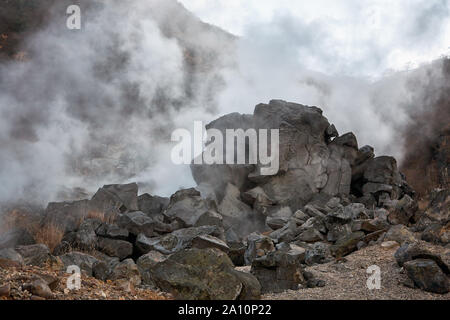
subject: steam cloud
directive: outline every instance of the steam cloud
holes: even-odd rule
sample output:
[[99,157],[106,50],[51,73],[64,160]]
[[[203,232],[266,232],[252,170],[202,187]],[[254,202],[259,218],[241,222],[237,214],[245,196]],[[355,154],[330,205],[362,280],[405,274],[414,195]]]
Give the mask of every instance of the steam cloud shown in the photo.
[[[418,70],[395,73],[376,80],[367,76],[371,71],[388,66],[382,58],[391,53],[385,46],[367,45],[354,55],[335,50],[336,41],[330,34],[330,25],[322,21],[303,22],[287,14],[278,15],[269,22],[250,25],[239,40],[221,38],[217,39],[197,34],[196,20],[182,16],[166,15],[169,9],[177,8],[175,2],[158,0],[137,0],[133,1],[93,1],[88,10],[83,10],[83,30],[75,33],[66,29],[63,5],[55,8],[52,21],[45,29],[34,34],[26,44],[32,58],[28,61],[0,64],[0,202],[24,199],[45,202],[75,197],[73,190],[78,187],[84,192],[90,193],[103,184],[139,181],[143,190],[162,195],[169,195],[181,187],[194,185],[188,166],[174,166],[170,160],[170,132],[179,127],[191,129],[194,120],[210,121],[220,115],[231,112],[251,113],[257,103],[275,99],[282,99],[321,107],[341,133],[353,131],[361,143],[374,146],[378,154],[391,154],[401,159],[403,153],[401,131],[409,123],[411,110],[419,110],[429,95],[423,90],[439,90],[443,89],[442,64],[438,62]],[[445,31],[449,12],[449,1],[434,1],[428,12],[413,15],[414,22],[406,31],[410,36],[398,45],[404,46],[429,45],[431,30]],[[167,34],[166,29],[182,20],[184,30],[195,30],[190,35],[200,49],[215,47],[217,57],[200,57],[213,62],[204,70],[192,70],[193,66],[188,63],[186,47],[192,45]],[[236,40],[237,44],[236,57],[228,49]]]

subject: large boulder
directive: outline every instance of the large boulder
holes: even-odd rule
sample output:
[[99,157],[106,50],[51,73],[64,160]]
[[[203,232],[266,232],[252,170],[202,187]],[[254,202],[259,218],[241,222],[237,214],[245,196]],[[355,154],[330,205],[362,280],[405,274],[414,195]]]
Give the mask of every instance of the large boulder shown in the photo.
[[143,194],[138,197],[138,209],[143,212],[150,216],[159,214],[163,212],[167,207],[169,203],[169,198],[161,197],[157,196],[153,196],[147,193]]
[[180,221],[184,227],[193,227],[197,222],[199,218],[211,209],[213,210],[215,209],[212,203],[202,198],[200,192],[193,188],[190,189],[180,190],[171,196],[169,204],[167,208],[163,213],[165,217],[171,221],[176,220]]
[[100,251],[112,257],[116,257],[122,260],[126,258],[131,256],[133,252],[133,246],[131,243],[124,240],[119,240],[101,237],[99,236],[97,246]]
[[426,259],[417,259],[415,260],[409,261],[404,264],[405,271],[410,279],[413,280],[414,284],[419,288],[426,291],[443,294],[450,292],[450,280],[449,276],[444,273],[441,268],[437,265],[435,261]]
[[119,185],[106,185],[99,189],[93,197],[92,197],[90,205],[94,207],[98,210],[102,212],[106,212],[114,210],[117,210],[122,213],[132,211],[138,211],[138,187],[136,183],[129,183],[131,184]]
[[79,252],[74,251],[74,252],[67,253],[61,256],[60,257],[60,258],[64,265],[65,269],[66,269],[70,266],[74,265],[79,267],[81,271],[90,276],[94,275],[93,274],[93,268],[94,264],[98,262],[100,260],[95,257],[85,253]]
[[125,213],[120,215],[117,221],[117,225],[121,228],[125,229],[131,234],[136,236],[142,233],[143,234],[149,237],[153,236],[154,232],[155,220],[148,216],[144,213],[140,211],[131,212]]
[[275,251],[267,254],[267,255],[260,257],[254,259],[252,263],[251,272],[259,281],[261,285],[261,289],[263,293],[272,292],[281,292],[287,290],[297,290],[299,285],[305,283],[303,276],[301,265],[301,255],[293,251]]
[[235,270],[233,264],[226,254],[219,250],[215,249],[186,249],[173,254],[163,261],[155,264],[150,270],[151,278],[158,287],[165,291],[172,293],[177,299],[198,300],[223,300],[246,299],[260,299],[259,283],[254,277],[248,274],[243,274]]
[[294,211],[305,205],[315,194],[321,192],[331,195],[350,192],[351,179],[352,173],[351,167],[357,156],[358,149],[356,139],[351,133],[338,137],[337,131],[322,114],[322,110],[316,107],[311,107],[279,100],[273,100],[266,104],[256,105],[253,116],[233,114],[227,115],[206,126],[223,131],[227,129],[279,129],[279,171],[272,176],[263,175],[261,169],[265,166],[260,163],[243,165],[191,165],[194,178],[199,185],[207,185],[214,190],[219,202],[224,196],[225,185],[230,184],[235,186],[241,191],[247,191],[251,189],[257,184],[264,192],[268,199],[278,204],[290,206]]

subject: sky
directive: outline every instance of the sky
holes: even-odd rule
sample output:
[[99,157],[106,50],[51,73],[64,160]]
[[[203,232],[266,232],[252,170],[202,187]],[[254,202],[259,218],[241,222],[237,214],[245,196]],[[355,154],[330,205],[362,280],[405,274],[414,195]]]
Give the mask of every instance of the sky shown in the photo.
[[[204,21],[218,26],[234,34],[245,37],[251,35],[257,29],[267,37],[275,37],[277,32],[289,33],[288,39],[297,45],[298,51],[311,51],[320,55],[324,52],[332,53],[329,58],[335,57],[336,61],[331,68],[320,61],[309,61],[310,68],[323,72],[373,77],[379,77],[389,72],[413,68],[450,53],[450,0],[364,0],[317,0],[313,1],[291,0],[180,0],[186,7]],[[298,52],[298,58],[302,59],[302,52]]]

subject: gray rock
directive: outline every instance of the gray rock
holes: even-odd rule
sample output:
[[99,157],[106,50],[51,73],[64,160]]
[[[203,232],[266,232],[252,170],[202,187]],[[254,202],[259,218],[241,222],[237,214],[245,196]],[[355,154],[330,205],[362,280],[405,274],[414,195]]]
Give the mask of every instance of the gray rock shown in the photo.
[[162,262],[166,260],[167,256],[164,255],[157,251],[151,251],[146,254],[142,256],[138,259],[136,264],[141,275],[143,283],[151,286],[156,288],[156,285],[153,280],[151,274],[151,270],[156,267],[157,264]]
[[159,237],[148,238],[142,234],[138,235],[136,242],[136,247],[144,254],[152,250],[158,251],[164,254],[169,254],[188,248],[192,247],[192,241],[197,237],[203,235],[212,235],[216,234],[218,230],[216,226],[203,226],[201,227],[196,227],[181,229],[175,231],[169,234]]
[[332,260],[332,257],[330,251],[330,245],[327,244],[322,242],[315,242],[310,248],[306,249],[305,259],[305,263],[308,265],[321,264],[326,263]]
[[15,250],[11,248],[6,248],[4,249],[0,249],[0,258],[16,262],[20,264],[21,265],[23,265],[25,262],[22,256]]
[[175,194],[171,196],[169,205],[163,214],[171,221],[176,219],[184,224],[185,227],[191,227],[195,225],[200,217],[205,213],[211,209],[211,204],[207,201],[202,198],[200,192],[192,188],[191,189],[179,190]]
[[114,224],[109,224],[103,223],[98,229],[97,227],[96,234],[99,236],[106,238],[116,239],[120,240],[124,240],[128,239],[129,235],[129,233],[127,229],[119,227],[118,225]]
[[450,222],[445,225],[441,225],[440,223],[434,223],[430,225],[423,231],[422,236],[422,240],[432,243],[445,245],[450,243]]
[[287,218],[271,217],[267,217],[266,220],[266,225],[272,229],[273,230],[277,230],[283,228],[289,221],[289,219]]
[[330,250],[333,256],[337,257],[335,258],[340,258],[356,250],[357,248],[357,244],[363,239],[365,235],[363,232],[357,231],[343,237],[337,240],[335,244],[330,247]]
[[210,235],[199,235],[192,239],[191,246],[193,248],[203,249],[210,248],[216,248],[223,251],[227,253],[230,249],[228,245],[223,241],[222,240]]
[[287,290],[297,290],[299,285],[305,282],[302,272],[300,257],[298,254],[292,254],[281,251],[274,251],[262,257],[255,258],[252,263],[251,272],[257,278],[261,285],[261,289],[263,293],[272,292],[281,292]]
[[258,286],[258,282],[251,274],[244,274],[234,270],[234,266],[226,254],[216,249],[187,249],[174,254],[150,269],[151,278],[158,287],[167,292],[171,293],[178,299],[193,300],[223,300],[246,299],[260,299],[260,293]]
[[388,220],[392,225],[398,224],[402,224],[407,225],[418,209],[418,203],[406,194],[401,200],[395,201],[393,206],[389,210]]
[[396,225],[391,227],[388,231],[385,236],[384,241],[395,241],[401,245],[405,242],[409,242],[411,243],[416,241],[416,237],[414,235],[406,226],[402,225]]
[[398,265],[401,267],[407,262],[417,259],[424,259],[431,260],[435,261],[440,268],[447,274],[450,274],[450,249],[447,249],[440,246],[435,246],[423,241],[418,241],[411,243],[404,242],[394,255]]
[[106,185],[99,189],[90,201],[90,205],[95,207],[98,210],[102,212],[117,211],[122,213],[139,210],[138,205],[138,199],[137,195],[138,191],[138,187],[136,183],[129,183],[131,184],[119,185]]
[[60,258],[64,265],[65,269],[66,269],[70,266],[74,265],[77,266],[84,272],[88,275],[91,276],[93,275],[93,265],[100,260],[90,255],[80,252],[73,252],[67,253],[61,256],[60,257]]
[[153,196],[149,194],[146,193],[141,195],[138,198],[138,210],[143,212],[151,216],[156,215],[161,213],[166,209],[169,204],[169,198],[161,197],[157,196]]
[[22,246],[18,246],[14,249],[23,257],[24,264],[28,265],[38,266],[43,267],[46,263],[50,261],[51,257],[50,252],[47,246],[43,244],[36,244],[34,245]]
[[125,279],[131,282],[135,286],[140,285],[142,280],[140,273],[136,264],[132,259],[127,259],[114,265],[109,273],[108,278],[110,280],[116,280]]
[[100,237],[99,236],[97,245],[99,250],[111,257],[116,257],[122,260],[132,255],[133,251],[133,245],[126,241]]
[[252,261],[257,257],[261,257],[273,251],[275,251],[275,247],[273,242],[271,238],[257,233],[251,233],[247,238],[247,249],[244,256],[245,261],[246,265],[251,265]]
[[352,233],[352,227],[348,224],[343,224],[345,225],[339,224],[334,224],[330,229],[327,235],[327,240],[330,242],[334,242],[338,240],[340,238],[347,236]]
[[302,232],[297,236],[296,240],[300,240],[301,241],[310,243],[312,242],[316,242],[324,240],[324,237],[316,228],[312,227]]
[[148,238],[154,235],[154,229],[155,221],[144,213],[140,211],[134,211],[136,212],[131,212],[120,215],[117,222],[118,226],[125,229],[130,233],[136,236],[141,233],[145,234]]
[[289,221],[285,226],[269,234],[269,237],[273,239],[277,242],[282,242],[284,241],[289,242],[293,240],[296,236],[298,234],[297,229],[297,224],[293,221]]
[[220,228],[223,228],[223,218],[219,213],[212,211],[208,211],[204,213],[198,218],[198,219],[195,225],[195,227],[206,226],[216,226]]
[[218,207],[218,211],[223,217],[224,228],[228,228],[233,227],[236,233],[242,237],[254,231],[261,230],[264,225],[264,220],[263,216],[258,217],[254,213],[251,207],[241,201],[239,188],[231,184],[227,184],[224,196]]
[[420,259],[416,259],[418,260],[409,261],[404,264],[405,271],[410,279],[412,279],[417,287],[423,290],[435,293],[444,294],[450,292],[450,282],[449,278],[439,267],[434,260]]

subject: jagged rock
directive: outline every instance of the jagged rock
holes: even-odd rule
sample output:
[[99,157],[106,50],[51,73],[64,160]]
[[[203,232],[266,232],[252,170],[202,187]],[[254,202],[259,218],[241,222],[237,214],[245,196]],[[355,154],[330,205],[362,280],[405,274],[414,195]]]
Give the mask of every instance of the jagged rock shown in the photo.
[[440,246],[435,246],[423,241],[415,241],[417,242],[410,243],[404,242],[401,246],[396,252],[394,256],[399,266],[402,267],[406,262],[411,261],[417,259],[426,259],[435,261],[439,267],[443,270],[446,275],[450,274],[450,249],[447,249]]
[[219,213],[212,211],[208,211],[204,213],[198,218],[198,219],[195,225],[195,227],[206,226],[216,226],[220,228],[224,227],[223,226],[223,218]]
[[432,191],[430,195],[430,202],[428,207],[423,217],[430,220],[430,221],[442,224],[446,224],[450,219],[450,189],[438,189]]
[[256,276],[261,285],[261,289],[263,293],[272,292],[280,292],[291,289],[292,290],[297,290],[299,285],[304,283],[305,281],[303,277],[299,254],[292,254],[288,252],[280,251],[273,251],[264,256],[256,258],[252,261],[251,273]]
[[245,252],[244,257],[246,265],[251,265],[252,261],[257,257],[261,257],[275,250],[274,242],[269,237],[256,233],[251,233],[247,238],[247,249]]
[[0,259],[3,259],[15,262],[21,265],[25,264],[25,262],[22,256],[15,250],[11,248],[6,248],[4,249],[0,249]]
[[194,248],[202,249],[211,248],[216,248],[223,251],[227,253],[230,249],[228,245],[223,241],[213,236],[209,235],[199,235],[194,238],[191,243],[191,247]]
[[231,183],[244,192],[251,189],[251,185],[256,183],[264,192],[269,200],[280,205],[287,205],[294,209],[298,209],[308,203],[314,194],[320,191],[330,195],[350,192],[351,166],[349,160],[352,162],[357,150],[355,150],[356,140],[352,134],[346,134],[330,143],[329,139],[336,134],[319,108],[300,105],[279,100],[273,100],[266,104],[260,104],[255,107],[254,116],[233,114],[225,116],[213,122],[207,128],[229,129],[233,128],[279,129],[280,161],[278,174],[271,176],[261,175],[262,164],[235,167],[231,165],[218,166],[202,165],[191,165],[194,178],[199,185],[204,184],[214,187],[215,192],[220,200],[226,183]]
[[97,245],[98,249],[109,256],[118,258],[122,260],[132,255],[133,251],[133,245],[126,241],[100,237],[99,236]]
[[110,280],[117,280],[124,279],[129,280],[135,287],[141,283],[141,276],[137,266],[132,259],[127,259],[119,263],[115,264],[109,273],[108,278]]
[[293,221],[289,221],[285,226],[280,229],[274,231],[269,234],[269,237],[276,241],[277,242],[285,242],[283,241],[289,242],[293,240],[296,236],[298,234],[297,229],[297,224]]
[[177,220],[183,223],[184,227],[192,227],[196,224],[198,219],[205,213],[209,211],[210,209],[214,209],[210,203],[202,198],[200,192],[192,188],[191,189],[179,190],[175,194],[171,196],[169,204],[167,208],[164,212],[164,214],[170,221]]
[[308,265],[321,264],[326,263],[332,260],[332,257],[330,251],[330,245],[327,244],[322,242],[315,242],[310,248],[306,249],[305,259],[305,263]]
[[51,257],[49,248],[43,244],[34,244],[36,245],[21,246],[17,246],[15,249],[23,258],[24,263],[27,265],[39,266],[41,267],[45,265],[46,263],[50,261]]
[[243,274],[235,270],[233,264],[226,254],[216,249],[187,249],[176,253],[170,256],[165,260],[156,264],[150,271],[151,277],[157,286],[163,290],[172,293],[177,299],[216,300],[231,300],[242,298],[258,299],[260,295],[257,288],[258,282],[251,274]]
[[354,231],[375,232],[375,231],[384,230],[384,231],[388,230],[391,226],[386,220],[378,218],[374,219],[356,220],[355,220],[350,224],[352,225],[351,230]]
[[101,225],[101,221],[94,219],[85,219],[81,224],[74,236],[73,242],[73,246],[82,250],[92,250],[96,248],[97,242],[97,237],[96,232],[97,228]]
[[277,230],[282,228],[288,223],[289,219],[285,218],[273,217],[267,217],[266,220],[266,225],[273,230]]
[[450,292],[450,282],[449,278],[433,260],[421,259],[409,261],[404,264],[404,267],[409,278],[413,280],[415,285],[419,288],[426,291],[443,294]]
[[136,240],[136,246],[140,252],[144,254],[152,250],[158,251],[164,254],[170,254],[192,246],[192,241],[197,237],[203,235],[214,235],[218,230],[216,226],[203,226],[201,227],[196,227],[181,229],[175,231],[169,234],[165,235],[161,237],[147,238],[144,234],[139,234]]
[[362,240],[365,236],[363,232],[357,231],[343,237],[337,240],[335,244],[330,247],[330,250],[333,256],[337,257],[335,258],[340,258],[356,250],[358,242]]
[[324,219],[326,216],[314,206],[309,204],[305,206],[304,209],[303,209],[308,216],[319,219]]
[[339,224],[335,224],[330,228],[328,233],[327,236],[327,240],[330,242],[334,242],[343,237],[347,236],[352,233],[352,226],[349,224],[343,224],[345,225]]
[[436,244],[440,244],[445,245],[450,243],[450,222],[445,225],[444,226],[438,223],[435,223],[430,225],[423,231],[422,236],[422,240]]
[[138,199],[137,195],[138,191],[138,187],[136,183],[129,183],[131,184],[119,185],[106,185],[99,189],[90,201],[90,205],[94,207],[101,212],[117,211],[122,213],[139,210],[138,205]]
[[241,197],[243,202],[253,207],[256,212],[263,215],[268,216],[270,208],[276,203],[270,199],[261,187],[257,187],[242,193]]
[[296,240],[299,240],[305,242],[316,242],[324,240],[324,237],[316,228],[312,227],[302,232],[297,236]]
[[313,218],[309,218],[305,223],[301,225],[300,230],[301,231],[307,230],[313,228],[325,234],[327,230],[324,220],[320,219],[321,218],[311,217]]
[[148,237],[152,237],[154,234],[154,229],[155,221],[144,213],[140,211],[134,211],[136,212],[131,212],[120,215],[117,222],[118,226],[125,229],[130,233],[136,236],[142,233]]
[[162,262],[168,258],[164,255],[157,251],[151,251],[146,254],[142,256],[138,259],[136,264],[141,275],[143,283],[151,286],[156,287],[156,285],[153,280],[150,272],[157,264]]
[[407,195],[405,195],[402,199],[394,202],[392,207],[389,209],[388,222],[394,225],[399,224],[408,225],[409,221],[414,215],[418,209],[417,202]]
[[138,202],[138,210],[143,212],[150,216],[159,214],[163,212],[167,207],[169,204],[169,198],[161,197],[157,196],[153,196],[149,194],[145,193],[145,194],[140,195],[137,200]]
[[79,222],[83,220],[88,214],[91,209],[90,204],[88,200],[79,200],[81,201],[67,202],[62,202],[58,203],[54,202],[49,203],[45,211],[44,216],[42,220],[42,225],[53,225],[62,229],[67,233],[68,232],[76,231],[79,225]]
[[81,271],[85,272],[87,275],[92,276],[93,272],[93,265],[100,260],[90,255],[80,252],[70,252],[60,256],[61,261],[63,262],[65,270],[66,269],[71,265],[75,265],[79,267]]
[[368,193],[374,194],[377,198],[379,191],[387,191],[390,195],[392,199],[397,199],[401,194],[398,186],[402,185],[402,178],[397,168],[397,163],[395,159],[391,157],[386,156],[382,156],[369,160],[366,168],[364,172],[364,178],[368,183],[372,185],[377,184],[381,186],[382,185],[390,186],[389,190],[375,190],[378,188],[374,187],[368,188],[374,190],[367,190],[367,194]]
[[302,211],[300,210],[298,210],[294,213],[293,218],[297,219],[301,221],[305,221],[309,219],[310,217]]
[[239,188],[231,184],[227,184],[224,196],[218,207],[218,211],[223,217],[224,228],[233,227],[236,232],[241,236],[245,236],[251,232],[262,229],[261,225],[263,225],[264,221],[262,217],[258,218],[254,213],[251,207],[241,201]]
[[96,230],[96,234],[99,236],[106,238],[116,239],[120,240],[124,240],[128,239],[129,235],[129,233],[127,229],[119,227],[118,225],[114,224],[110,224],[102,223]]
[[384,241],[395,241],[401,245],[404,242],[411,242],[409,243],[416,241],[416,237],[414,235],[406,226],[402,225],[395,225],[390,228],[387,232],[384,238]]

